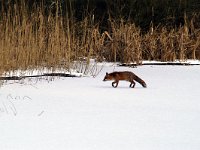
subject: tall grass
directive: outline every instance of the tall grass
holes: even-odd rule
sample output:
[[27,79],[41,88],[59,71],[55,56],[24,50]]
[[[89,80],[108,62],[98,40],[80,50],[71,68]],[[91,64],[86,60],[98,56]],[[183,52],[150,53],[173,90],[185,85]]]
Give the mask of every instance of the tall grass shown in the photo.
[[177,28],[168,27],[164,26],[155,27],[152,25],[147,33],[142,33],[140,28],[136,27],[134,23],[126,22],[122,20],[118,24],[114,20],[110,21],[111,25],[111,29],[112,29],[110,34],[111,40],[105,42],[110,43],[105,45],[105,50],[107,50],[107,55],[105,55],[107,60],[112,61],[118,61],[126,63],[135,62],[138,64],[143,60],[149,60],[170,61],[191,59],[200,59],[200,28],[195,28],[192,21],[189,23],[184,25]]
[[84,60],[88,65],[91,58],[95,58],[99,61],[116,61],[129,63],[130,62],[135,62],[138,64],[143,60],[150,60],[173,61],[177,59],[181,60],[190,59],[200,59],[200,28],[194,27],[195,19],[178,28],[169,28],[165,26],[159,27],[155,27],[152,25],[148,32],[142,33],[140,28],[133,23],[122,20],[117,22],[111,18],[109,19],[110,29],[104,32],[100,31],[98,23],[95,22],[95,16],[93,15],[85,16],[82,21],[77,21],[73,18],[73,14],[71,11],[70,15],[60,15],[61,9],[58,2],[56,4],[56,12],[52,13],[50,10],[47,15],[43,6],[34,5],[30,13],[24,1],[22,3],[11,6],[8,7],[7,11],[2,11],[0,16],[0,73],[8,72],[18,70],[36,69],[45,67],[53,70],[59,68],[70,69],[74,61],[79,61]]
[[6,13],[2,12],[2,18],[0,18],[0,28],[1,32],[0,41],[1,44],[0,49],[0,68],[1,72],[13,71],[17,69],[24,70],[31,69],[35,69],[43,67],[52,69],[61,68],[69,69],[72,64],[74,60],[80,60],[87,57],[87,63],[89,63],[89,59],[93,57],[97,57],[101,50],[100,48],[103,43],[106,34],[100,34],[97,23],[95,26],[92,16],[86,16],[84,20],[80,22],[75,22],[71,16],[64,17],[59,14],[62,10],[60,10],[59,3],[56,4],[56,11],[54,15],[50,10],[46,15],[43,5],[42,7],[37,7],[35,6],[30,14],[27,11],[25,3],[21,4],[15,4],[14,8],[10,6]]

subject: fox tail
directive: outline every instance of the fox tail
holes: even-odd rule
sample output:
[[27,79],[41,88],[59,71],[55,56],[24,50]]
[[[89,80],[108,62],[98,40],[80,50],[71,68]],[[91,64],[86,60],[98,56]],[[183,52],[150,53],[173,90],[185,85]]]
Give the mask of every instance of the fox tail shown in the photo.
[[136,75],[135,81],[137,81],[139,83],[145,88],[147,87],[146,83],[140,78],[137,76]]

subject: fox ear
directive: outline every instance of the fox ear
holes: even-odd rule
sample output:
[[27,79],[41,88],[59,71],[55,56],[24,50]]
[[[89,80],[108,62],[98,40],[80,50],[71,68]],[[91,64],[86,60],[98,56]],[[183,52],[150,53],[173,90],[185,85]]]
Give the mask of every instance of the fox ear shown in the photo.
[[108,75],[108,72],[106,72],[106,75]]

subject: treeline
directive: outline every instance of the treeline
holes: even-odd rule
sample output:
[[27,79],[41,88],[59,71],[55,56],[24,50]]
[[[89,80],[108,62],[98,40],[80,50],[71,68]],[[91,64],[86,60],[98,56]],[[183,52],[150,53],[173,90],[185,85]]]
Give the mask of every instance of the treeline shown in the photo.
[[144,30],[148,30],[152,24],[156,26],[163,25],[172,27],[176,27],[185,24],[185,21],[190,21],[194,16],[196,20],[195,22],[195,26],[199,26],[200,19],[199,15],[200,11],[200,0],[8,0],[0,0],[1,6],[1,11],[7,11],[10,6],[13,9],[15,5],[22,5],[25,3],[26,7],[28,7],[28,13],[30,13],[34,10],[34,7],[43,7],[44,10],[47,16],[50,12],[56,14],[57,4],[59,4],[59,14],[63,16],[73,16],[76,20],[80,21],[84,19],[88,15],[94,15],[95,23],[100,23],[100,27],[102,30],[106,30],[110,27],[108,21],[109,17],[110,17],[117,21],[120,21],[120,19],[133,22]]

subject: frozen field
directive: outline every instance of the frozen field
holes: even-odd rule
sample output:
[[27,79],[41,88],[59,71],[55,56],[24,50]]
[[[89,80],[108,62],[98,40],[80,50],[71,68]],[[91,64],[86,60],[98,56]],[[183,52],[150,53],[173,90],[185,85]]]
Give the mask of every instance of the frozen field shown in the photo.
[[[96,78],[91,77],[71,78],[60,78],[50,82],[43,80],[36,82],[26,79],[24,83],[10,81],[0,88],[0,149],[3,150],[200,150],[200,66],[140,66],[136,68],[119,67],[115,67],[111,65],[106,65]],[[106,72],[120,71],[125,70],[132,71],[147,83],[147,88],[144,88],[137,82],[135,89],[129,88],[129,83],[124,81],[120,82],[118,88],[113,88],[110,81],[104,82],[102,81]]]

